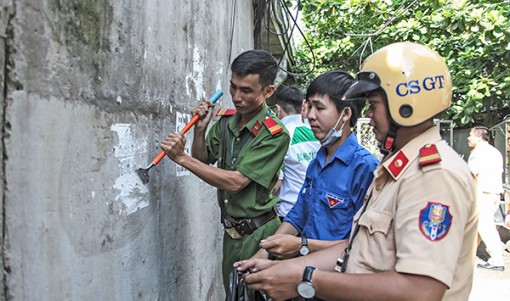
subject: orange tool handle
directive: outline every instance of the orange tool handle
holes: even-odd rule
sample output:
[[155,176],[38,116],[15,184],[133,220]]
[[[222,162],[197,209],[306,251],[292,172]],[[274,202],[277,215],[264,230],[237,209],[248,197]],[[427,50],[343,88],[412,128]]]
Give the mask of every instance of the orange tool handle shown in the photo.
[[[185,134],[200,118],[200,115],[196,114],[195,114],[191,120],[186,125],[181,131],[181,134]],[[153,159],[152,164],[156,165],[164,158],[166,154],[164,150],[163,150]]]
[[[192,126],[200,119],[200,115],[196,114],[195,114],[191,120],[187,123],[180,133],[183,134],[187,133]],[[166,154],[164,150],[163,150],[153,159],[152,163],[153,165],[157,165],[165,156]],[[219,90],[217,90],[213,96],[210,99],[211,102],[214,103],[223,95],[223,91]]]

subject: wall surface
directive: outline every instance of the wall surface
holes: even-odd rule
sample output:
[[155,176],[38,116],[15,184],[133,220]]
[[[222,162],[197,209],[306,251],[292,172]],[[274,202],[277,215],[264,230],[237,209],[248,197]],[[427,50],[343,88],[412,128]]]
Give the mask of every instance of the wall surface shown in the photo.
[[143,185],[134,172],[138,167],[145,167],[160,150],[159,143],[168,132],[179,130],[189,119],[189,111],[204,95],[211,96],[218,87],[226,91],[217,107],[230,107],[228,62],[242,51],[253,48],[252,5],[249,1],[149,0],[0,0],[0,43],[2,123],[2,182],[2,263],[5,273],[0,289],[0,298],[7,300],[222,300],[224,296],[220,274],[222,235],[215,190],[185,170],[180,169],[167,158],[150,171],[150,183]]

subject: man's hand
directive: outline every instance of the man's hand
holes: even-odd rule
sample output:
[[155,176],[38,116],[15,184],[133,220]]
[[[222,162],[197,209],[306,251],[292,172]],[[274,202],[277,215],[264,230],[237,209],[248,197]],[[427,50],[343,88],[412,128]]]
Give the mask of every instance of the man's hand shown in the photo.
[[283,181],[282,180],[278,180],[273,189],[272,192],[273,195],[277,195],[279,191]]
[[196,122],[195,127],[195,131],[205,131],[211,119],[213,114],[214,104],[210,102],[207,98],[204,97],[202,103],[201,103],[193,109],[192,110],[192,115],[198,114],[201,118]]
[[165,152],[170,159],[179,164],[179,159],[186,155],[184,152],[184,148],[186,143],[186,139],[184,135],[179,133],[170,133],[167,137],[166,136],[160,146]]
[[298,284],[301,280],[304,267],[288,261],[275,261],[256,259],[237,262],[233,265],[240,271],[249,271],[244,277],[250,289],[262,291],[274,300],[274,301],[285,300],[298,296],[296,288]]
[[287,234],[275,234],[268,237],[260,242],[259,246],[264,249],[270,254],[275,256],[276,258],[280,259],[296,257],[299,253],[299,249],[301,246],[301,239],[293,235]]

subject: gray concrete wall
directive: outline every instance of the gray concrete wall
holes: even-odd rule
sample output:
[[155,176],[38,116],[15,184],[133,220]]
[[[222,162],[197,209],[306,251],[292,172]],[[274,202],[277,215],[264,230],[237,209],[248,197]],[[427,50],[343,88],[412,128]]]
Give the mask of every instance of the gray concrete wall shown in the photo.
[[[0,285],[0,298],[8,300],[222,300],[223,294],[220,273],[222,234],[214,189],[187,172],[180,169],[167,158],[150,171],[150,183],[144,186],[133,171],[140,167],[145,167],[160,150],[159,143],[168,132],[178,130],[189,118],[189,110],[205,95],[212,95],[218,87],[226,91],[219,106],[230,107],[228,59],[231,44],[233,58],[243,50],[252,49],[252,1],[150,0],[0,0],[0,68],[3,112],[0,116],[3,127],[1,149],[3,155],[0,186],[3,196],[2,231],[4,280]],[[234,10],[236,15],[232,44],[230,39]]]

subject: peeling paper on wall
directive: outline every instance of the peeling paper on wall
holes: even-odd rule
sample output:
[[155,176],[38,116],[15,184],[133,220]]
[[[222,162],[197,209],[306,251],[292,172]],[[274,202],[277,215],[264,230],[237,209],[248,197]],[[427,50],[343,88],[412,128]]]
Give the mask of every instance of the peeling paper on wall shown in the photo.
[[149,205],[148,198],[148,189],[141,181],[135,171],[137,164],[135,158],[141,157],[140,155],[146,152],[147,148],[147,143],[146,139],[136,138],[133,134],[132,129],[133,125],[129,124],[113,124],[110,129],[117,133],[119,142],[114,148],[114,155],[119,161],[119,175],[112,187],[120,192],[114,199],[118,206],[113,206],[119,209],[119,215],[129,215]]
[[[181,132],[181,131],[191,119],[191,115],[190,114],[182,113],[177,111],[176,114],[176,132]],[[176,167],[176,176],[183,176],[190,175],[190,172],[185,168],[175,163]],[[188,134],[186,138],[186,144],[184,150],[186,154],[191,155],[191,139]],[[191,130],[187,132],[190,134]]]
[[200,50],[197,46],[193,50],[193,69],[192,73],[186,76],[185,84],[186,88],[186,92],[188,96],[192,95],[190,88],[190,81],[195,88],[197,96],[200,100],[204,96],[204,89],[203,85],[204,79],[204,67],[202,58],[200,56]]

